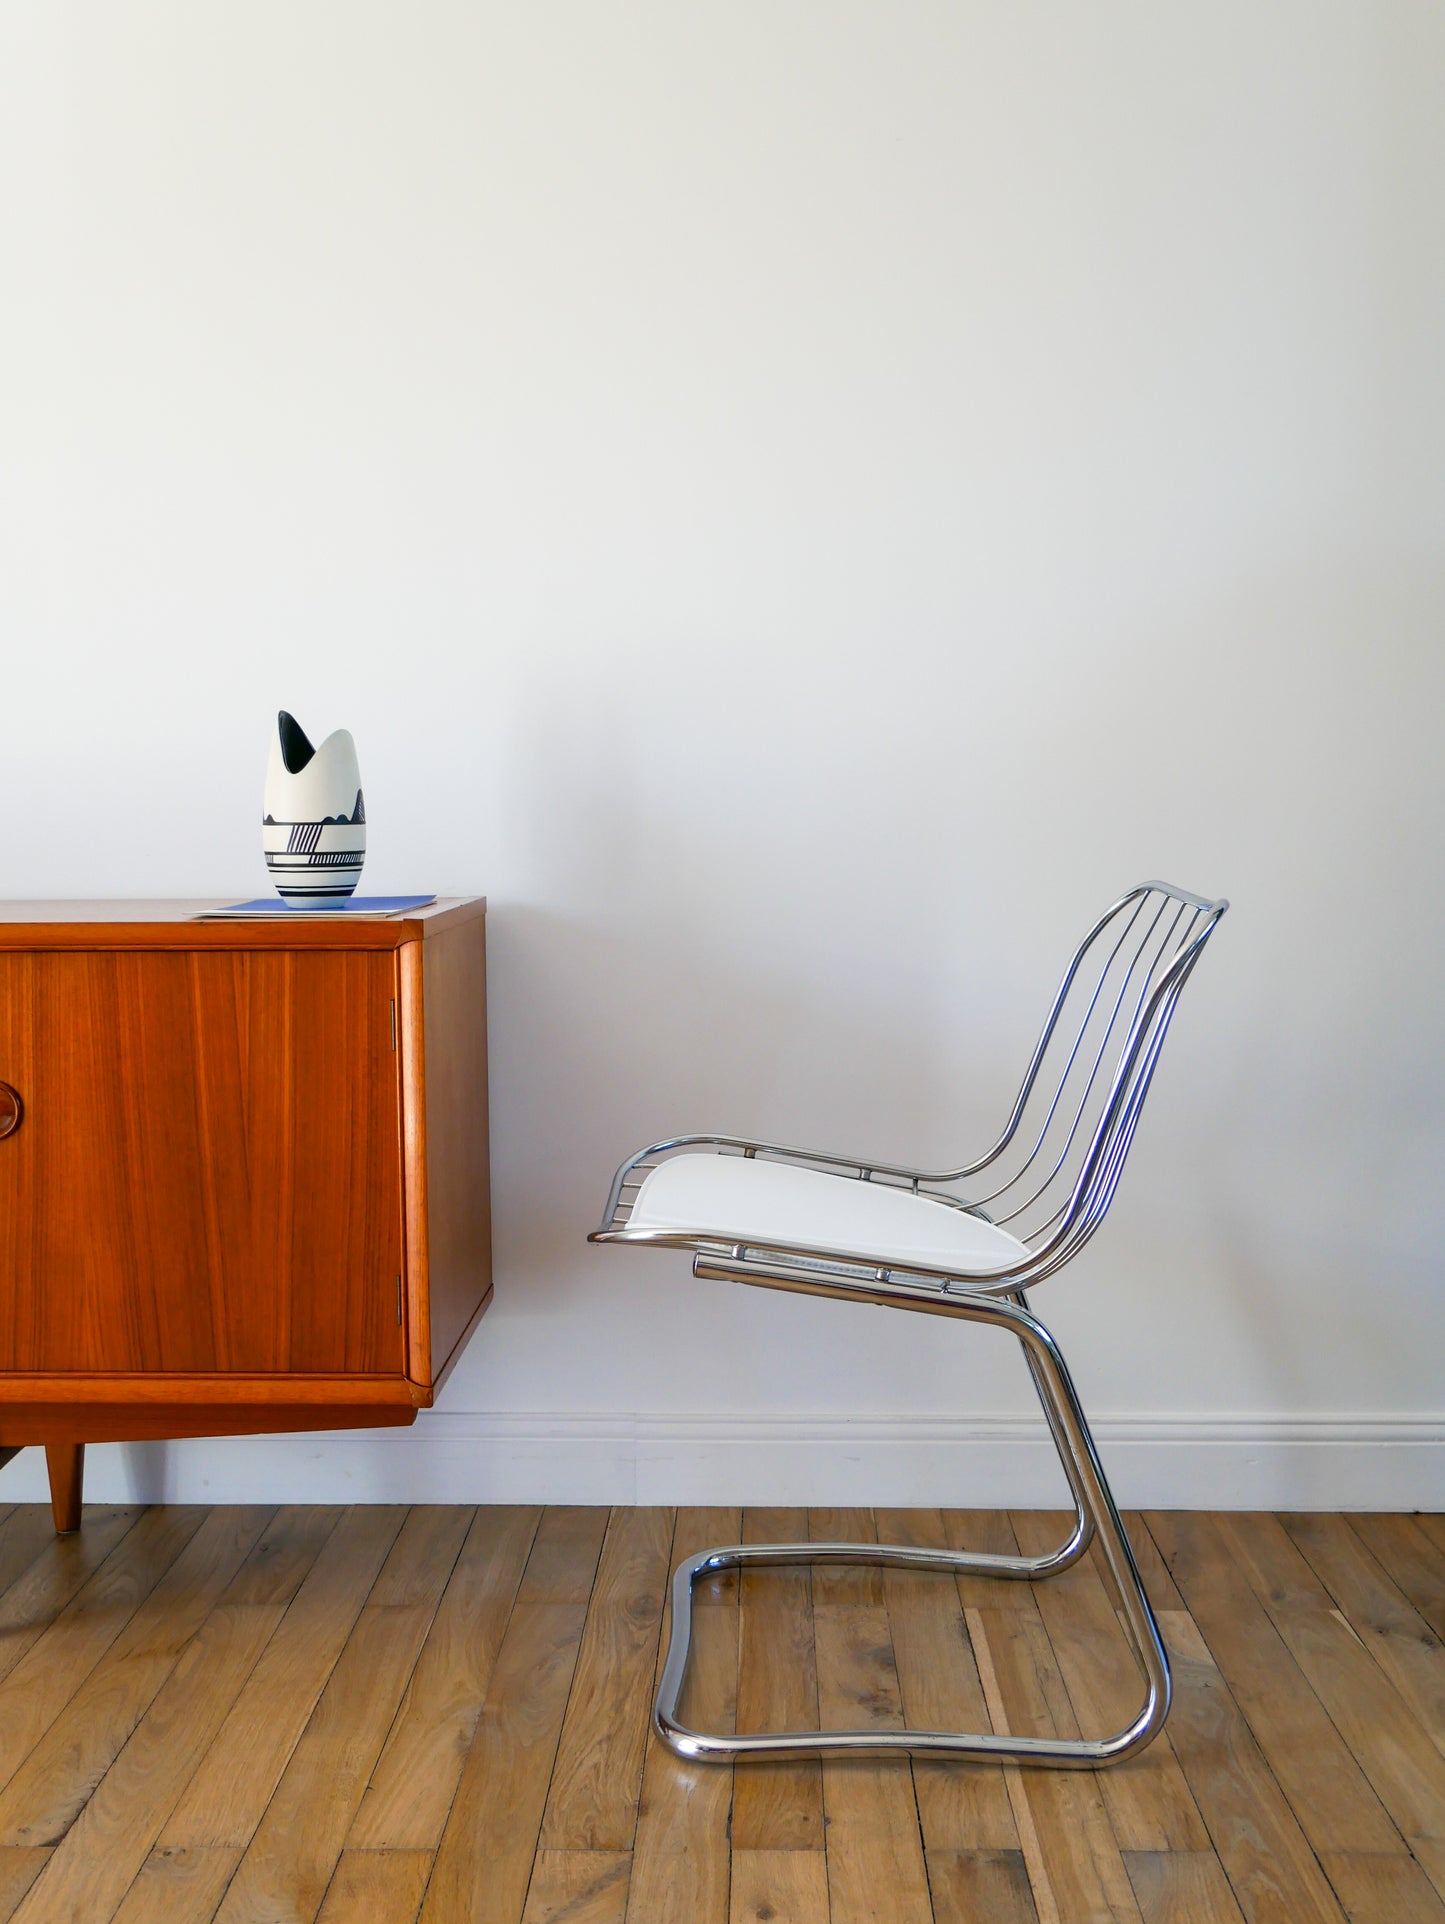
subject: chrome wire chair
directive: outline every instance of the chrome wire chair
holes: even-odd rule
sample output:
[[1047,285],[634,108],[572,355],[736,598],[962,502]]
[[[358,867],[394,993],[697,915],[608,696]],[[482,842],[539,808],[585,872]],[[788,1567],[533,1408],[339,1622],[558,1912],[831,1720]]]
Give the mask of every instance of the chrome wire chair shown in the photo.
[[[1096,922],[1068,965],[1003,1131],[987,1155],[959,1169],[931,1172],[729,1137],[686,1135],[655,1144],[626,1161],[614,1179],[602,1224],[588,1240],[689,1250],[695,1275],[942,1315],[1004,1328],[1020,1341],[1072,1494],[1076,1516],[1066,1540],[1047,1555],[1007,1556],[866,1543],[822,1542],[731,1545],[685,1558],[673,1576],[671,1640],[654,1707],[655,1731],[685,1759],[722,1761],[885,1751],[1063,1767],[1100,1767],[1141,1751],[1164,1724],[1170,1701],[1169,1663],[1149,1601],[1059,1344],[1025,1303],[1025,1291],[1066,1263],[1092,1237],[1112,1201],[1178,998],[1227,906],[1155,881],[1132,889]],[[1086,1553],[1097,1532],[1105,1574],[1146,1686],[1142,1707],[1126,1728],[1104,1738],[1068,1739],[940,1731],[839,1730],[725,1734],[691,1730],[678,1716],[690,1645],[693,1586],[703,1576],[750,1565],[861,1564],[1037,1581],[1064,1570]]]

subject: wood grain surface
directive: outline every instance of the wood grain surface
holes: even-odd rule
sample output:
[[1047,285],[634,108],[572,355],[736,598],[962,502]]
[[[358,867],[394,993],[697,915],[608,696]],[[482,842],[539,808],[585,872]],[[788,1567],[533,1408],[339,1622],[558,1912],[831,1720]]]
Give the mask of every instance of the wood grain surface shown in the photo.
[[[730,1877],[729,1821],[734,1775],[730,1766],[690,1764],[650,1741],[646,1754],[629,1892],[627,1924],[728,1924]],[[680,1708],[684,1717],[708,1728],[724,1730],[735,1728],[739,1638],[737,1574],[731,1572],[702,1581],[695,1590],[693,1659]],[[737,1509],[698,1507],[678,1510],[673,1535],[671,1565],[706,1548],[738,1541],[742,1513]],[[669,1605],[652,1685],[654,1689],[665,1655]]]
[[[744,1733],[770,1729],[817,1729],[818,1699],[812,1604],[812,1575],[807,1567],[758,1566],[739,1573],[740,1648],[737,1693],[737,1728]],[[823,1850],[822,1766],[814,1759],[795,1762],[761,1763],[735,1775],[731,1836],[734,1850],[755,1852],[771,1857],[774,1853]],[[806,1510],[749,1508],[744,1512],[742,1541],[760,1543],[799,1540],[807,1536]]]
[[51,1490],[53,1518],[57,1534],[71,1534],[79,1529],[81,1520],[85,1442],[49,1443],[46,1447],[47,1471]]
[[[78,1537],[55,1538],[44,1509],[0,1503],[0,1924],[196,1924],[285,1919],[327,1924],[968,1924],[1445,1924],[1439,1881],[1445,1758],[1436,1739],[1440,1640],[1423,1615],[1445,1582],[1445,1534],[1433,1519],[1153,1514],[1132,1524],[1174,1666],[1176,1704],[1162,1739],[1127,1767],[1095,1775],[861,1757],[774,1772],[684,1764],[646,1732],[666,1638],[666,1573],[680,1556],[722,1542],[793,1535],[799,1511],[284,1506],[276,1511],[87,1509]],[[894,1728],[954,1722],[1073,1733],[1112,1721],[1134,1689],[1096,1555],[1045,1584],[991,1584],[911,1571],[832,1583],[820,1602],[806,1571],[729,1574],[700,1585],[685,1714],[706,1728],[808,1718]],[[1059,1516],[908,1510],[818,1518],[855,1536],[1035,1549],[1058,1538]]]
[[46,1446],[57,1530],[73,1529],[80,1505],[85,1442],[411,1423],[453,1364],[491,1298],[484,901],[453,898],[398,923],[301,916],[256,922],[196,921],[200,903],[0,904],[0,1078],[20,1092],[21,1121],[0,1145],[0,1460],[23,1445]]
[[26,1098],[25,1122],[0,1148],[0,1372],[402,1373],[403,1360],[395,1297],[402,1236],[398,1072],[390,1038],[396,962],[386,953],[212,952],[0,953],[0,1065]]

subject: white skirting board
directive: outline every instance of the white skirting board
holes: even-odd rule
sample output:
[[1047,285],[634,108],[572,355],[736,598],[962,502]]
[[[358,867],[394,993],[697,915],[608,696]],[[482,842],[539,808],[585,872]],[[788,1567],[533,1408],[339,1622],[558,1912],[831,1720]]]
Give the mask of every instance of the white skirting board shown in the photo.
[[[90,1446],[85,1497],[94,1502],[522,1502],[997,1507],[1056,1507],[1067,1501],[1062,1475],[1040,1419],[1018,1417],[773,1415],[478,1414],[425,1412],[412,1429]],[[1365,1415],[1323,1417],[1126,1415],[1096,1419],[1095,1434],[1106,1470],[1122,1507],[1445,1510],[1445,1415]],[[39,1500],[46,1492],[43,1452],[25,1449],[0,1475],[0,1501]]]

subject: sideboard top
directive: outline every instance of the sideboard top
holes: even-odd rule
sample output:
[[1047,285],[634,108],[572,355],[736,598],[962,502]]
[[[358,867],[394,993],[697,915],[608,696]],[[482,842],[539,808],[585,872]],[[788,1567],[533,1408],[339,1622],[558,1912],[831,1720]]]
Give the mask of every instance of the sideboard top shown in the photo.
[[187,948],[396,948],[485,914],[484,897],[439,897],[435,903],[393,919],[334,916],[303,911],[270,918],[197,919],[206,910],[225,907],[237,896],[180,900],[58,900],[0,901],[0,949]]

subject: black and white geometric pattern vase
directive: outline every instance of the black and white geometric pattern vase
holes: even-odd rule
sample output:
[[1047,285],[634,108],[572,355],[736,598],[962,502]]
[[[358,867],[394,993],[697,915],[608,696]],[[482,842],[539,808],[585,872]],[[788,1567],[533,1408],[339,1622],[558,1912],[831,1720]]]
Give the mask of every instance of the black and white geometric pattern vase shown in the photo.
[[263,845],[272,881],[288,905],[322,907],[351,896],[359,880],[366,846],[365,812],[355,745],[348,730],[336,730],[316,749],[291,714],[281,710],[272,742],[264,796]]

